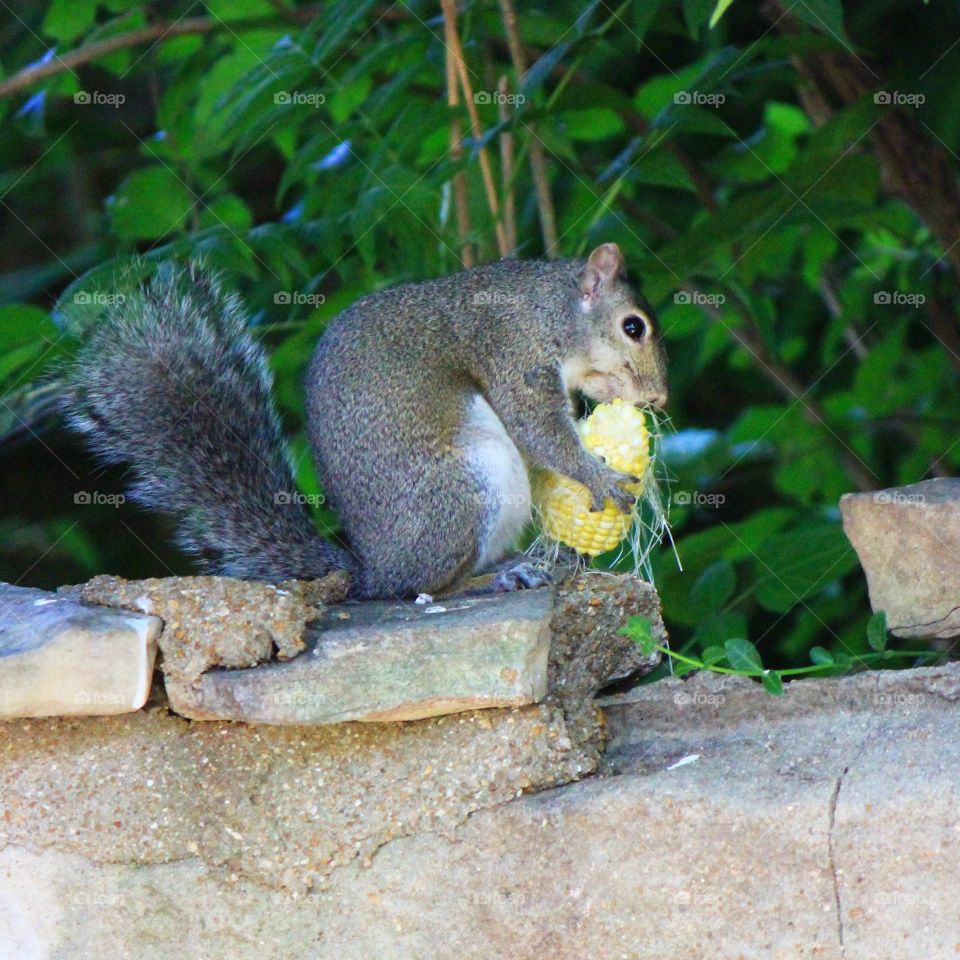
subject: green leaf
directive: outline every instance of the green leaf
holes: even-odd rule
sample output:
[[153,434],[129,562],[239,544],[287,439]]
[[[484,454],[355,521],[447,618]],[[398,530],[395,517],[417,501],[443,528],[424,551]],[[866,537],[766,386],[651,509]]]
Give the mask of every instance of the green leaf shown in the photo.
[[732,4],[734,0],[718,0],[718,1],[709,21],[709,27],[713,29],[726,11]]
[[885,611],[881,610],[876,612],[870,617],[867,627],[867,640],[870,647],[877,652],[881,652],[885,650],[887,645],[887,628]]
[[625,127],[623,119],[611,109],[603,107],[585,109],[567,110],[559,118],[565,134],[572,140],[587,141],[602,140],[622,133]]
[[751,673],[763,670],[762,660],[756,648],[749,640],[741,638],[736,638],[725,641],[724,648],[727,659],[733,669]]
[[691,637],[690,643],[693,648],[702,650],[701,658],[706,659],[708,650],[719,650],[721,658],[725,655],[723,651],[723,645],[728,639],[745,635],[748,627],[746,616],[740,611],[727,610],[701,619]]
[[847,46],[850,46],[844,30],[843,13],[841,0],[789,0],[785,5],[787,12],[814,29],[826,33]]
[[277,13],[277,6],[267,0],[205,0],[205,5],[210,15],[216,19],[224,22],[243,19],[266,16]]
[[820,665],[831,665],[836,662],[832,653],[821,646],[816,646],[810,649],[809,655],[813,664]]
[[733,564],[727,560],[721,559],[707,567],[698,578],[691,589],[690,601],[704,615],[719,611],[730,598],[736,587],[736,574]]
[[116,192],[108,201],[112,227],[118,238],[129,240],[158,239],[184,226],[192,206],[193,198],[191,193],[179,177],[169,168],[162,166],[154,166],[133,172],[125,179]]
[[777,671],[765,670],[762,676],[762,685],[767,692],[775,696],[782,696],[784,693],[784,689],[781,675]]
[[727,655],[723,645],[707,646],[703,651],[700,659],[707,667],[719,664],[727,660]]
[[651,621],[646,616],[635,615],[630,618],[627,625],[619,631],[625,635],[639,646],[643,655],[649,655],[659,643],[653,634]]
[[52,0],[43,21],[42,33],[64,43],[69,43],[81,36],[96,23],[97,4],[96,0]]
[[243,201],[238,197],[232,194],[222,196],[204,205],[199,220],[201,229],[222,225],[241,232],[249,229],[252,224],[252,213]]
[[367,98],[373,86],[373,77],[369,75],[360,76],[355,82],[337,89],[329,101],[328,108],[333,121],[339,124],[346,120]]
[[695,38],[699,36],[701,26],[711,19],[711,10],[715,0],[684,0],[683,5],[684,17],[691,37]]
[[804,526],[773,538],[760,546],[756,553],[754,566],[758,583],[755,597],[766,609],[779,613],[785,613],[795,605],[851,571],[857,566],[856,556],[838,523],[812,522]]
[[633,12],[633,23],[631,33],[632,38],[638,46],[642,48],[642,41],[653,19],[659,11],[662,0],[635,0],[632,6]]
[[0,354],[36,342],[56,338],[58,332],[48,312],[40,307],[27,304],[12,304],[0,307]]

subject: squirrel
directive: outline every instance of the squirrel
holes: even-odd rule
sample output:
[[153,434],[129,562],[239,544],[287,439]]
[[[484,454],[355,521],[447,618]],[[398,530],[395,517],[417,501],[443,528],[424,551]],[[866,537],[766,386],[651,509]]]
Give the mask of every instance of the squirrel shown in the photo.
[[201,267],[164,264],[140,290],[107,308],[67,370],[64,403],[68,421],[107,462],[129,462],[135,476],[131,497],[178,518],[178,541],[211,572],[244,578],[311,579],[346,570],[356,599],[395,598],[453,592],[477,573],[499,570],[490,589],[515,589],[543,582],[532,567],[508,558],[531,514],[529,468],[547,468],[577,480],[590,489],[596,510],[609,498],[626,510],[634,499],[622,486],[637,479],[614,470],[582,446],[574,424],[574,396],[662,407],[667,399],[666,356],[653,311],[628,285],[621,249],[607,242],[582,259],[502,260],[437,279],[407,284],[366,295],[332,320],[320,339],[306,379],[307,428],[325,498],[342,522],[346,548],[321,537],[294,486],[265,352],[251,337],[241,300]]

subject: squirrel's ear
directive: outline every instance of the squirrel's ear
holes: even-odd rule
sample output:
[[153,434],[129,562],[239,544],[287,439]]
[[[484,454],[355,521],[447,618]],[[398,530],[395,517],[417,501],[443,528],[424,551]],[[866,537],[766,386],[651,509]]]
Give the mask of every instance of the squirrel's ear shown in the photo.
[[625,263],[618,244],[608,243],[599,246],[592,251],[588,258],[581,280],[581,292],[585,299],[590,299],[598,297],[608,285],[621,274],[625,272]]

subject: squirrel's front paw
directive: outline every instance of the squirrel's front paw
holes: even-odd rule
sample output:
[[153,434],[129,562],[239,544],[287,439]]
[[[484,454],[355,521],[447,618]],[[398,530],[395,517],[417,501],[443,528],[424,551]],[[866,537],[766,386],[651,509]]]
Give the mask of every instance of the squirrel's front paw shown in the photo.
[[603,471],[589,487],[593,499],[592,504],[592,510],[599,512],[604,509],[608,498],[613,501],[619,511],[625,513],[631,512],[636,501],[636,495],[625,489],[623,485],[640,483],[637,477],[607,468]]

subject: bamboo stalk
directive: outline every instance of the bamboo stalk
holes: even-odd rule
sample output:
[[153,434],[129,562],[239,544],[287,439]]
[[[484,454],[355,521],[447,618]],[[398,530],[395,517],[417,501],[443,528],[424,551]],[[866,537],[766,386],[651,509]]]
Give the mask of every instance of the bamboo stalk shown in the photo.
[[[483,130],[476,104],[463,49],[456,26],[456,15],[455,0],[441,0],[445,26],[445,39],[448,57],[452,59],[459,77],[465,105],[469,116],[472,136],[479,143],[483,136]],[[506,256],[508,251],[503,225],[500,216],[496,185],[494,181],[492,168],[486,148],[478,146],[478,159],[487,202],[493,217],[500,256]]]
[[[499,137],[502,183],[503,187],[502,212],[505,236],[509,254],[515,254],[517,245],[517,228],[514,179],[512,175],[514,156],[514,140],[512,131],[504,130]],[[511,118],[508,104],[509,86],[508,77],[505,75],[500,77],[497,86],[499,96],[498,103],[499,122],[506,123]]]
[[[469,268],[475,265],[475,258],[472,245],[468,240],[471,230],[469,211],[469,201],[466,178],[464,170],[459,170],[453,177],[454,204],[462,267]],[[444,20],[445,58],[447,97],[447,105],[454,110],[459,104],[459,90],[455,60],[456,20],[456,8],[452,0],[442,0]],[[463,157],[462,128],[460,117],[454,114],[451,118],[450,139],[450,155],[455,162],[459,162]]]
[[[558,241],[555,210],[550,190],[545,149],[536,133],[535,124],[527,124],[530,134],[529,154],[532,178],[534,182],[545,252],[548,257],[556,257],[558,252]],[[520,38],[515,7],[512,0],[499,0],[505,32],[518,87],[521,86],[527,70],[523,48]]]

